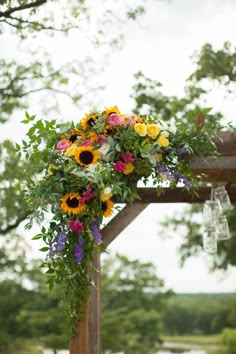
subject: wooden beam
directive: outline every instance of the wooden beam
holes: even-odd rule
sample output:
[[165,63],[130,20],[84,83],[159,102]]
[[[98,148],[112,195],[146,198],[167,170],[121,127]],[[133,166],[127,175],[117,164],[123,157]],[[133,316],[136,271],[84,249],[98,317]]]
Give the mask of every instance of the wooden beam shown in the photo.
[[103,244],[105,247],[109,245],[130,223],[148,206],[149,202],[145,202],[141,201],[143,202],[136,202],[135,204],[131,204],[127,205],[108,223],[102,230],[102,234]]
[[213,139],[217,147],[219,153],[223,156],[231,156],[236,155],[236,131],[222,131],[221,133],[220,131],[219,137]]
[[193,158],[191,163],[192,171],[196,174],[204,174],[207,176],[202,180],[214,182],[226,181],[231,183],[236,182],[236,156],[220,156],[217,158],[209,156],[205,159],[198,157]]
[[[171,188],[165,188],[163,192],[160,196],[157,196],[155,188],[138,188],[138,193],[141,199],[137,204],[144,203],[145,205],[148,203],[202,203],[206,200],[210,198],[211,192],[211,187],[199,187],[198,192],[198,196],[192,196],[188,191],[181,188],[169,189]],[[228,192],[230,198],[232,202],[236,202],[236,186],[228,185],[226,188]]]

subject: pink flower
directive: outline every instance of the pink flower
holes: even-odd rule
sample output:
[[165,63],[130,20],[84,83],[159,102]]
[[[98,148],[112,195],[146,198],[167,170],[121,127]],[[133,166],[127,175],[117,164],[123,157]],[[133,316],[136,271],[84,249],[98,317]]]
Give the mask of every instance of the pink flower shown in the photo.
[[92,142],[92,141],[88,139],[89,140],[84,140],[81,145],[82,146],[90,146]]
[[107,142],[107,136],[104,134],[102,134],[98,136],[97,140],[98,144],[103,145]]
[[84,226],[83,228],[83,224],[77,221],[72,220],[69,222],[69,226],[73,231],[78,232],[83,232]]
[[134,158],[132,153],[129,152],[125,154],[123,153],[121,153],[120,157],[121,155],[121,158],[125,161],[123,162],[128,162],[133,163],[135,160],[135,158]]
[[117,126],[121,124],[121,119],[120,115],[116,114],[114,114],[114,113],[110,115],[108,119],[108,123],[113,126]]
[[136,122],[137,124],[137,117],[134,115],[132,115],[128,117],[129,122],[129,126],[134,126],[135,124]]
[[96,193],[92,192],[92,188],[93,190],[94,186],[90,184],[88,188],[85,192],[83,192],[81,199],[80,197],[80,202],[83,203],[84,203],[95,197],[95,194]]
[[123,173],[126,167],[125,163],[121,161],[117,161],[113,166],[116,172],[117,171],[119,173]]
[[66,151],[68,147],[69,148],[71,146],[71,142],[70,144],[69,142],[65,140],[62,140],[58,142],[56,146],[58,150],[62,151]]

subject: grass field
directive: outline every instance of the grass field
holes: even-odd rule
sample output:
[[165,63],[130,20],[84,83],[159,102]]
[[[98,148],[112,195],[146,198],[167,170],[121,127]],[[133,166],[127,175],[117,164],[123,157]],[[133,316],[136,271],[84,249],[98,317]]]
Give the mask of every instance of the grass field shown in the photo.
[[163,336],[162,338],[164,342],[187,343],[197,344],[208,345],[220,345],[220,336],[218,335],[185,335],[183,336]]

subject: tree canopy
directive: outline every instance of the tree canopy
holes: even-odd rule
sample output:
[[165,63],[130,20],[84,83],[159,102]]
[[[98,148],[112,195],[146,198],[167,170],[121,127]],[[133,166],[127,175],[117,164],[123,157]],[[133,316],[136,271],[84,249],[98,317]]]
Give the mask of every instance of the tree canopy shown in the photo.
[[[146,77],[142,72],[138,72],[135,76],[136,82],[133,88],[132,96],[135,101],[135,111],[150,112],[159,112],[162,119],[170,119],[173,115],[186,119],[186,113],[194,113],[195,109],[204,110],[205,107],[204,102],[207,92],[205,87],[206,81],[211,84],[215,82],[226,88],[225,95],[231,95],[236,82],[235,71],[235,67],[236,49],[229,42],[225,42],[222,49],[214,49],[212,45],[208,43],[203,46],[200,51],[195,53],[194,58],[196,65],[196,69],[189,77],[186,81],[185,93],[185,97],[167,96],[162,91],[162,84],[156,80]],[[181,215],[169,219],[164,222],[165,229],[171,234],[173,230],[181,232],[183,240],[180,250],[180,261],[183,263],[188,257],[202,253],[202,247],[201,222],[199,218],[195,218],[198,213],[198,217],[202,211],[202,206],[192,205],[185,209]],[[230,240],[219,243],[219,247],[218,252],[211,265],[212,269],[216,268],[225,269],[236,264],[235,249],[236,251],[236,228],[235,219],[236,211],[235,209],[228,215],[229,219],[230,231],[232,236]],[[213,125],[218,124],[220,127],[223,116],[221,112],[217,112],[208,116]],[[185,225],[185,232],[182,231],[181,225]],[[212,90],[214,89],[212,84]]]

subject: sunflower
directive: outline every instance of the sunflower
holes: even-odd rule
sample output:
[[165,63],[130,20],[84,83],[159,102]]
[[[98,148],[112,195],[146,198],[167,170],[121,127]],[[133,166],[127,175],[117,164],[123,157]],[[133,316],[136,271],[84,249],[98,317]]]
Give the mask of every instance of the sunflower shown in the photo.
[[95,132],[91,131],[90,133],[89,131],[88,137],[92,142],[97,141],[98,136]]
[[120,115],[121,115],[121,114],[118,107],[116,106],[112,107],[106,108],[104,113],[105,117],[107,117],[113,113]]
[[70,142],[73,143],[77,140],[78,140],[78,137],[84,137],[84,133],[81,131],[77,129],[73,129],[75,130],[70,130],[68,131],[70,136],[69,139]]
[[68,193],[60,199],[61,203],[61,208],[65,213],[77,215],[78,214],[85,208],[85,204],[81,203],[80,202],[80,195],[77,193]]
[[96,150],[94,150],[92,146],[82,146],[78,147],[74,155],[77,162],[81,165],[87,167],[92,164],[95,164],[99,158],[100,156],[99,152]]
[[107,201],[102,201],[102,206],[103,216],[105,217],[109,217],[111,216],[113,212],[114,204],[111,200],[105,200]]
[[72,143],[72,144],[78,140],[78,137],[80,137],[84,138],[84,134],[81,130],[77,129],[70,129],[69,131],[68,129],[67,135],[63,134],[62,137],[63,139],[68,141],[68,142]]
[[94,124],[96,120],[97,118],[98,120],[98,113],[93,113],[95,114],[88,114],[84,117],[83,117],[81,121],[81,125],[83,128],[85,130],[90,127],[91,128]]
[[117,132],[117,128],[112,126],[113,125],[108,125],[110,124],[106,125],[103,131],[103,134],[108,135],[108,136],[111,135],[115,134]]

